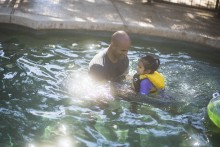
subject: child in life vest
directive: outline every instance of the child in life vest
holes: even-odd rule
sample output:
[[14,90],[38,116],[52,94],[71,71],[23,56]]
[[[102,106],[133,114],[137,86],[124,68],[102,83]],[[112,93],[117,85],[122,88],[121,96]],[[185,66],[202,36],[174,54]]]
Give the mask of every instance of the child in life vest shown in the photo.
[[144,57],[143,57],[140,59],[139,59],[137,67],[137,73],[133,76],[133,80],[132,85],[135,91],[141,94],[142,95],[146,95],[150,93],[151,92],[155,92],[159,90],[161,90],[165,88],[165,83],[164,76],[160,73],[156,71],[160,65],[160,60],[158,59],[154,59],[152,56],[148,55]]

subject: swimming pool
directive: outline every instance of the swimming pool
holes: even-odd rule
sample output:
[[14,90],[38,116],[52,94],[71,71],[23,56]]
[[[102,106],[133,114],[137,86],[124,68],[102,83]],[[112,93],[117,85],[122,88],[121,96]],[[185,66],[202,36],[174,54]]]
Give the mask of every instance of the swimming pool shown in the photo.
[[[147,36],[140,36],[132,35],[132,46],[128,54],[130,62],[130,76],[135,70],[135,65],[138,57],[147,54],[152,54],[160,58],[161,64],[159,71],[165,75],[166,79],[166,93],[182,103],[180,106],[174,108],[168,107],[161,107],[153,104],[139,103],[134,103],[111,94],[111,88],[109,83],[99,84],[92,82],[87,75],[88,66],[89,62],[98,51],[107,47],[109,43],[111,33],[102,32],[96,33],[47,33],[44,35],[34,35],[1,31],[0,36],[0,70],[1,74],[0,91],[1,98],[0,101],[0,146],[41,146],[45,145],[52,146],[60,146],[64,147],[71,146],[148,146],[217,146],[219,143],[220,130],[211,122],[207,116],[206,107],[214,92],[219,91],[220,83],[220,51],[207,47],[179,41]],[[125,89],[130,87],[130,81],[128,80],[123,83]]]

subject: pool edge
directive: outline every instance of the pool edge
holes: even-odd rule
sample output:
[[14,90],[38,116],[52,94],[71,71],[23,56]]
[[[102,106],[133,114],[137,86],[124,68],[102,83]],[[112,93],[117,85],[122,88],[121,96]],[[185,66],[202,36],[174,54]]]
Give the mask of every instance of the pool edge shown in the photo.
[[130,33],[138,34],[143,35],[150,35],[159,37],[163,37],[167,38],[190,42],[208,46],[220,49],[220,37],[215,37],[206,35],[206,34],[194,32],[190,32],[185,30],[174,30],[169,28],[161,27],[142,26],[134,25],[127,23],[123,22],[107,22],[103,21],[95,22],[83,21],[79,21],[72,19],[68,20],[66,19],[56,18],[49,16],[44,16],[40,15],[23,13],[7,14],[11,10],[7,10],[6,13],[0,13],[0,18],[4,18],[5,19],[0,19],[0,24],[6,24],[18,25],[32,29],[37,31],[48,30],[80,30],[103,31],[108,31],[113,32],[119,30],[124,30]]

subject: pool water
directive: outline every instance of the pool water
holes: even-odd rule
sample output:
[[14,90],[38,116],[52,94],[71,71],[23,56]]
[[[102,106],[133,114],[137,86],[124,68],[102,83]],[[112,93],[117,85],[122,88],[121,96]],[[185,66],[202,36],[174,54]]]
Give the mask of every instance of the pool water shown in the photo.
[[[137,103],[111,93],[111,83],[107,82],[102,84],[92,81],[87,74],[88,69],[88,65],[93,56],[102,49],[106,48],[109,44],[111,34],[105,33],[93,33],[89,34],[85,33],[79,33],[66,35],[62,34],[42,35],[11,34],[0,32],[0,74],[1,78],[0,85],[0,146],[26,146],[30,147],[47,146],[58,146],[62,147],[83,146],[140,146],[144,147],[159,146],[219,146],[220,129],[213,124],[208,117],[206,107],[213,93],[220,90],[220,50],[216,50],[211,48],[190,43],[153,37],[131,36],[132,40],[132,46],[128,54],[130,65],[129,75],[134,74],[138,57],[148,54],[153,54],[162,61],[159,70],[166,78],[166,94],[174,98],[176,102],[182,103],[176,107],[172,106],[163,107],[149,103]],[[120,84],[123,92],[130,88],[131,81],[129,79]],[[130,99],[137,96],[131,94]]]

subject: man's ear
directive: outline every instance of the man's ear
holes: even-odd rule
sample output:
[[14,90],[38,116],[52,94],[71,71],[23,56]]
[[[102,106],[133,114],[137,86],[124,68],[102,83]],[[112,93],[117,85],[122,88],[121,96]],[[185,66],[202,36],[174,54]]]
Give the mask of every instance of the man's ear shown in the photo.
[[115,46],[113,42],[111,42],[109,46],[109,47],[113,49],[114,47],[115,49]]

